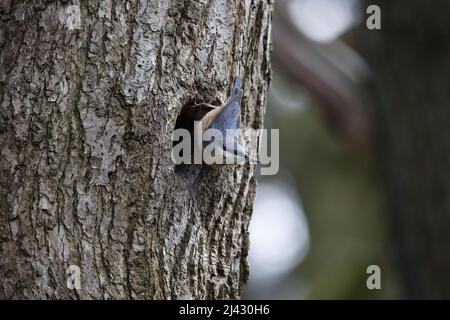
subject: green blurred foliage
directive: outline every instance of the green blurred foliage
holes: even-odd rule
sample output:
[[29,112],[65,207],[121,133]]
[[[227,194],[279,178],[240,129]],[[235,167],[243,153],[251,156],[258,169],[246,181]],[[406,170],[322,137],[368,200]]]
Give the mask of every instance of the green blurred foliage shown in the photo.
[[[317,299],[384,299],[397,298],[399,294],[392,265],[390,248],[386,248],[386,237],[388,233],[378,178],[375,173],[373,160],[370,155],[361,154],[344,146],[326,127],[317,105],[301,87],[301,85],[283,77],[283,73],[274,65],[273,93],[269,96],[265,128],[280,128],[280,172],[277,178],[286,179],[297,187],[308,220],[311,237],[311,244],[309,252],[305,259],[295,271],[307,288],[306,298]],[[366,286],[366,268],[372,264],[377,264],[381,267],[382,290],[368,290]],[[298,295],[294,293],[290,298],[304,298],[305,288],[298,288]],[[283,99],[287,99],[287,105],[300,100],[297,107],[286,108],[283,104]],[[260,177],[262,181],[271,177]]]

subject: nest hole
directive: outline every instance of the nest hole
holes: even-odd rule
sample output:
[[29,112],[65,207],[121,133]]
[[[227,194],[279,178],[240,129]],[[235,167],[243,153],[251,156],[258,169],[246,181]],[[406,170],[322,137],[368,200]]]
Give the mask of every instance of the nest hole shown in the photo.
[[173,141],[173,149],[180,143],[189,143],[188,153],[190,152],[188,156],[183,153],[187,151],[183,148],[178,148],[177,155],[183,159],[189,159],[188,163],[184,162],[180,164],[175,164],[175,173],[185,181],[192,183],[197,181],[201,177],[201,173],[208,169],[205,164],[194,164],[194,125],[195,121],[200,121],[211,108],[204,106],[198,106],[202,101],[191,100],[184,105],[183,106],[176,120],[175,126],[174,130],[181,129],[186,129],[189,133],[189,141],[183,141],[184,137],[180,137],[178,141]]

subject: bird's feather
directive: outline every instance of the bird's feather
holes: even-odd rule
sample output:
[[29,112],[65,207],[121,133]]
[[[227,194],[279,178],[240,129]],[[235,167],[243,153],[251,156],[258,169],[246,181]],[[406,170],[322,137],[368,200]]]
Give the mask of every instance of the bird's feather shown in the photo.
[[[240,145],[239,141],[240,115],[240,108],[243,91],[241,88],[242,82],[241,78],[236,76],[231,91],[230,96],[225,105],[218,110],[214,110],[207,114],[206,118],[207,124],[206,129],[215,129],[220,131],[222,135],[222,141],[215,141],[215,143],[223,146],[223,151],[231,156],[244,160],[249,160],[249,158],[245,152],[244,148]],[[208,141],[204,141],[204,147],[211,143]],[[214,137],[215,140],[218,137]]]

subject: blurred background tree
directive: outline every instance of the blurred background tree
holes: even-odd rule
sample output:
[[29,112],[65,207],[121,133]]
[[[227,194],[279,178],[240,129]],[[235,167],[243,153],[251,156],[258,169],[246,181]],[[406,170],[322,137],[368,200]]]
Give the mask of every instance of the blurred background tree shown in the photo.
[[[448,80],[449,2],[328,0],[291,0],[276,2],[273,23],[273,51],[274,79],[269,98],[266,128],[280,128],[281,171],[276,178],[261,177],[251,229],[250,266],[252,271],[247,292],[248,297],[273,298],[449,298],[450,282],[445,272],[450,268],[449,246],[450,227],[449,130],[450,118]],[[382,30],[366,29],[366,7],[375,3],[381,7]],[[382,290],[367,290],[367,267],[372,264],[380,265],[382,275]]]
[[380,165],[388,207],[389,221],[392,226],[392,253],[398,264],[400,277],[405,290],[405,296],[409,298],[450,298],[450,246],[450,90],[448,78],[450,73],[450,1],[411,1],[397,0],[393,1],[380,1],[383,15],[382,22],[382,32],[360,32],[358,45],[371,67],[373,74],[368,100],[372,102],[377,128],[377,161]]

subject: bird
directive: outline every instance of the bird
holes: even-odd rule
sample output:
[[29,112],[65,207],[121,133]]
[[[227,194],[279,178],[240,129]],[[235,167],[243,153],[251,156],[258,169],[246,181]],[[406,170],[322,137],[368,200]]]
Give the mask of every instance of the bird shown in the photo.
[[221,106],[215,106],[209,103],[196,104],[195,108],[209,108],[209,111],[205,113],[201,120],[203,138],[205,133],[212,129],[216,130],[221,133],[217,135],[212,134],[214,141],[206,141],[202,138],[202,149],[208,152],[203,152],[203,161],[207,164],[213,165],[243,163],[257,160],[249,157],[244,148],[239,141],[240,115],[240,110],[241,100],[243,96],[242,80],[239,76],[235,76],[229,97],[226,103]]

